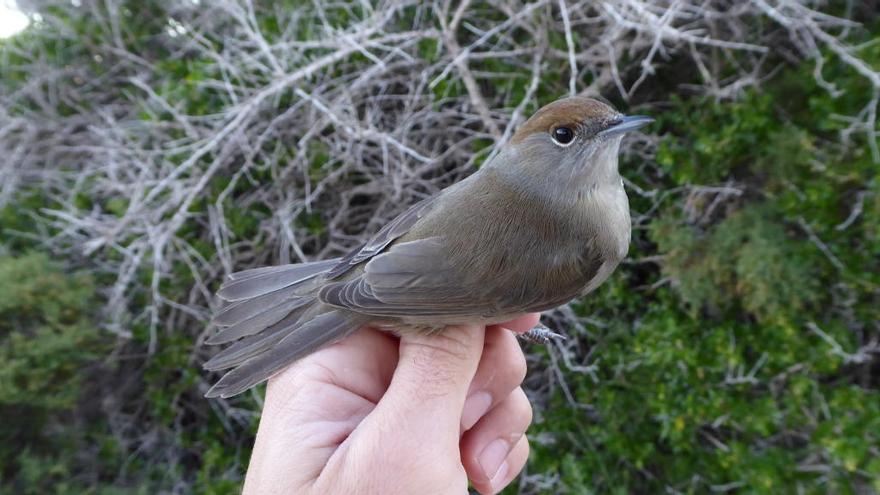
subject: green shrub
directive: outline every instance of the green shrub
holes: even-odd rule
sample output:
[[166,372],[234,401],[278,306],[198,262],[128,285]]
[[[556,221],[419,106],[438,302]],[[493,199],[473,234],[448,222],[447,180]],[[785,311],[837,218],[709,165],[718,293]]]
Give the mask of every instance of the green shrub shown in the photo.
[[[689,195],[677,201],[666,200],[644,230],[635,230],[632,257],[660,260],[623,266],[607,284],[582,302],[581,313],[605,323],[582,336],[580,348],[588,348],[596,366],[594,375],[565,372],[564,379],[578,407],[573,407],[560,390],[538,416],[531,470],[557,474],[570,493],[636,493],[733,491],[737,493],[868,493],[880,490],[880,396],[875,356],[857,351],[878,338],[880,261],[877,238],[880,163],[873,163],[864,140],[849,148],[839,145],[834,132],[841,127],[832,115],[853,111],[851,98],[831,98],[804,68],[785,71],[760,92],[752,91],[736,102],[716,102],[705,98],[679,99],[660,118],[664,133],[656,157],[664,173],[654,187]],[[836,80],[838,87],[853,93],[863,88],[860,78],[844,72]],[[856,191],[864,191],[861,215],[842,228],[856,206]],[[700,185],[726,189],[725,195],[698,192]],[[647,206],[644,199],[632,194],[635,211]],[[643,185],[647,178],[634,175],[630,180]],[[623,173],[639,168],[623,163]],[[880,50],[870,55],[880,63]]]
[[70,455],[80,435],[75,433],[74,411],[80,401],[87,400],[85,383],[95,372],[95,360],[108,350],[101,345],[93,321],[96,299],[95,288],[90,276],[83,273],[68,275],[44,253],[30,252],[19,256],[0,256],[0,383],[0,414],[4,419],[0,425],[0,457],[4,479],[12,479],[20,493],[40,493],[56,480],[68,478],[72,473],[64,454]]

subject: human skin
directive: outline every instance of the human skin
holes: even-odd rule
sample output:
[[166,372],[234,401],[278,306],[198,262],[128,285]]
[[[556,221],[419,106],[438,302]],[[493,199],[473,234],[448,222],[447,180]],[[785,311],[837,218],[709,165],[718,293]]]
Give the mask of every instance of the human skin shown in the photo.
[[518,475],[527,460],[529,447],[525,432],[532,418],[531,406],[520,386],[526,371],[525,359],[513,332],[524,332],[537,324],[538,314],[530,314],[501,325],[449,327],[438,334],[395,336],[367,327],[346,339],[306,357],[269,380],[259,429],[244,487],[243,494],[466,494],[469,482],[482,494],[498,493]]

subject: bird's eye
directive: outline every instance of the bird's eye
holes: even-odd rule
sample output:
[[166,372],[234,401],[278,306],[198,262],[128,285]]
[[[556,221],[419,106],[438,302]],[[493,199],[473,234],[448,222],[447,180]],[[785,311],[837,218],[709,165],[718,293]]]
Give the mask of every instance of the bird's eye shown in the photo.
[[566,145],[572,142],[574,138],[574,132],[568,127],[556,127],[551,133],[553,140],[560,144]]

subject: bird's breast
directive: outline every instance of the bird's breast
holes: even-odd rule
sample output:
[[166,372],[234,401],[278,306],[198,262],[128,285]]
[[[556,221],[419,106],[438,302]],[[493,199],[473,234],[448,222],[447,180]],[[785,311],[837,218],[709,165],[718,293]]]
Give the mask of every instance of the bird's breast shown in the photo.
[[467,198],[468,212],[460,217],[459,231],[469,235],[453,237],[450,247],[461,274],[473,283],[482,283],[486,290],[511,302],[532,307],[555,307],[596,286],[597,276],[604,280],[626,253],[630,229],[628,206],[623,189],[599,188],[591,194],[576,198],[545,199],[519,195],[509,192]]
[[626,256],[631,238],[631,222],[628,198],[621,182],[598,187],[580,199],[578,205],[582,215],[590,225],[586,230],[596,248],[601,250],[605,259],[620,261]]

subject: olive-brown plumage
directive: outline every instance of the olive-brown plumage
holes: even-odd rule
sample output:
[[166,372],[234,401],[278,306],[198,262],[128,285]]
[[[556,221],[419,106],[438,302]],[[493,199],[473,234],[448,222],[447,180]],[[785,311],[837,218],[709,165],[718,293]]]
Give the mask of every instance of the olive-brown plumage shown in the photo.
[[612,272],[626,253],[631,233],[627,198],[616,166],[621,135],[652,121],[645,117],[625,117],[606,104],[588,98],[574,97],[556,101],[542,108],[524,123],[497,155],[472,176],[411,207],[380,230],[367,243],[342,258],[303,264],[261,268],[232,274],[217,295],[229,303],[213,320],[220,329],[208,343],[236,342],[206,363],[206,369],[232,369],[208,392],[208,397],[235,395],[264,380],[296,360],[369,324],[397,332],[439,330],[451,324],[504,322],[525,313],[550,309],[597,288]]

